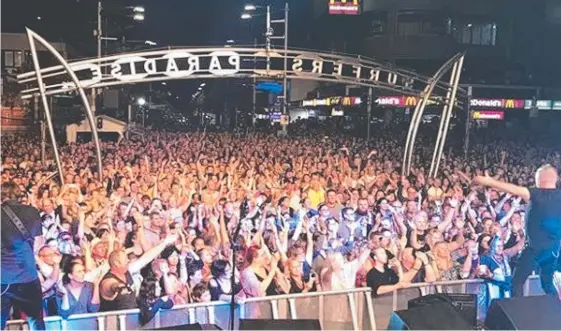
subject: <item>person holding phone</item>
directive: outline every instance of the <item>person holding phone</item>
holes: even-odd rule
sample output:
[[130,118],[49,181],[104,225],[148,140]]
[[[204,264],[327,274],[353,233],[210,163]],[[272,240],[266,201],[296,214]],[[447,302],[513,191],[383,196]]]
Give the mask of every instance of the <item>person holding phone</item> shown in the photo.
[[317,292],[320,287],[319,280],[315,272],[311,271],[308,280],[304,275],[304,261],[297,259],[290,259],[287,263],[290,285],[290,293],[298,293]]

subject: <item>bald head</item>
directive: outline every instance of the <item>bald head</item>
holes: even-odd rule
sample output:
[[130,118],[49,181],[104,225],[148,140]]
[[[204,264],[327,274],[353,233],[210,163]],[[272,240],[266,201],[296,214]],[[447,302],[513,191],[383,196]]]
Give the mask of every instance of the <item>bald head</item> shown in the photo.
[[556,169],[552,165],[547,164],[539,168],[536,172],[535,181],[536,179],[536,184],[537,188],[552,189],[556,188],[558,178],[558,174]]

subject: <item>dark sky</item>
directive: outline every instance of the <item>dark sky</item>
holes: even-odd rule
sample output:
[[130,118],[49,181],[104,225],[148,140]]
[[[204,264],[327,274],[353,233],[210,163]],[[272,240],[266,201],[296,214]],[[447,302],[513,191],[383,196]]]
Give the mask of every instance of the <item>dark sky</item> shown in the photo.
[[[229,38],[245,46],[253,43],[254,38],[258,38],[260,44],[264,44],[265,16],[258,16],[249,21],[240,20],[240,16],[246,3],[264,6],[268,4],[277,9],[272,18],[281,18],[284,0],[135,0],[103,0],[102,5],[107,10],[103,13],[110,25],[104,28],[104,35],[124,37],[128,40],[150,40],[158,43],[158,48],[170,45],[175,46],[199,46],[210,45],[223,46]],[[25,27],[29,27],[50,41],[65,41],[76,49],[79,57],[95,56],[96,42],[92,32],[97,26],[97,0],[2,0],[1,5],[1,32],[25,32]],[[305,45],[311,0],[288,0],[291,9],[289,18],[290,24],[289,38],[291,47]],[[166,89],[176,95],[181,95],[181,101],[188,100],[190,96],[197,88],[200,82],[187,80],[170,82],[164,87],[158,84],[153,85],[155,89]],[[126,16],[134,5],[141,5],[145,7],[145,21],[140,24],[134,24],[131,18]],[[121,30],[111,26],[116,25],[127,29]],[[211,87],[216,82],[212,81],[208,83]]]
[[[232,38],[241,44],[252,44],[254,38],[261,38],[265,23],[263,17],[257,17],[250,21],[244,21],[240,19],[244,4],[249,2],[245,0],[141,0],[133,1],[117,0],[102,2],[107,11],[110,22],[117,23],[121,26],[132,26],[123,33],[129,39],[157,41],[160,46],[177,45],[193,46],[198,45],[219,45]],[[96,26],[96,13],[97,1],[93,0],[3,0],[1,9],[2,21],[2,32],[23,32],[26,25],[51,40],[65,40],[83,52],[90,52],[95,49],[93,30]],[[311,1],[303,0],[288,0],[291,7],[290,18],[291,45],[300,44],[305,38],[304,30]],[[132,20],[124,15],[127,5],[143,5],[146,9],[146,19],[144,23],[132,25]],[[250,2],[258,5],[270,4],[279,9],[283,8],[284,0],[257,0]],[[282,13],[277,13],[279,19]]]

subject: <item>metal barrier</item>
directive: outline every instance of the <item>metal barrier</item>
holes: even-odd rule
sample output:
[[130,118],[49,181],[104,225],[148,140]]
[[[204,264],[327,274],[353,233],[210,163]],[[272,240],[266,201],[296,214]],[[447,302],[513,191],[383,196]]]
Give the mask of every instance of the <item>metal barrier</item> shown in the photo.
[[[331,291],[285,295],[246,299],[237,306],[235,314],[235,328],[238,329],[240,319],[318,319],[323,330],[370,330],[385,329],[393,312],[397,310],[406,309],[408,300],[424,295],[435,293],[466,293],[477,294],[480,299],[485,292],[483,280],[464,280],[456,281],[429,283],[417,283],[408,288],[377,297],[372,298],[370,288],[361,288],[342,291]],[[47,330],[118,330],[123,331],[143,328],[147,329],[195,323],[208,324],[215,324],[225,330],[229,328],[229,314],[230,304],[226,302],[212,302],[176,306],[169,310],[162,310],[145,326],[139,325],[139,310],[135,309],[100,313],[71,315],[66,320],[58,316],[45,318]],[[543,294],[538,276],[531,276],[525,286],[525,295],[530,296]],[[26,320],[8,321],[7,330],[28,330]],[[487,308],[485,304],[478,304],[478,318],[483,319]]]

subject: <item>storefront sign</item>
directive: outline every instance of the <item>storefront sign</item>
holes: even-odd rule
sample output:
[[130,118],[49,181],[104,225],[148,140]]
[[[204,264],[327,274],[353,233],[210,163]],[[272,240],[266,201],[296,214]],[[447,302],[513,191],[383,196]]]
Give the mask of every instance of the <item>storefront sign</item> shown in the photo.
[[[541,110],[552,110],[555,103],[560,101],[544,100],[535,100],[536,109]],[[531,99],[527,99],[526,101],[525,99],[525,109],[532,109],[533,107],[533,101],[535,101]]]
[[561,101],[553,101],[552,104],[552,110],[561,110]]
[[355,106],[359,105],[363,102],[360,97],[331,97],[323,99],[319,99],[305,100],[301,102],[303,107],[326,106],[334,106],[338,105],[347,106]]
[[329,0],[329,14],[334,15],[358,15],[360,12],[360,7],[359,0]]
[[504,111],[474,111],[472,114],[473,119],[478,120],[503,120],[504,118]]
[[524,100],[518,99],[479,99],[473,98],[475,99],[471,99],[470,106],[473,107],[499,108],[516,109],[523,109],[525,105]]

